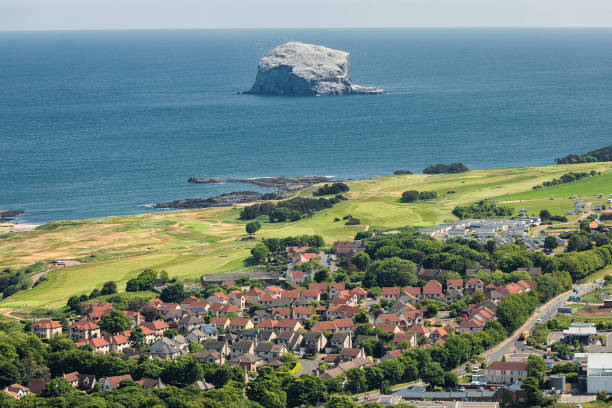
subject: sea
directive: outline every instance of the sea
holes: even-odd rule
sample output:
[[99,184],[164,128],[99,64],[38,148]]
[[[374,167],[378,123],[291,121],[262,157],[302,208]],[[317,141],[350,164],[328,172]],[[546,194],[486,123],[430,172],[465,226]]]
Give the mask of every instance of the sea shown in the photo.
[[[187,184],[188,177],[249,178],[253,177],[322,175],[343,179],[358,179],[391,174],[396,168],[419,172],[429,164],[461,162],[474,169],[497,167],[553,164],[555,158],[612,144],[612,29],[264,29],[254,30],[99,31],[0,32],[0,208],[25,210],[17,222],[32,223],[148,212],[152,203],[195,197],[206,197],[229,191],[258,190],[255,186],[229,183]],[[388,94],[338,97],[289,97],[241,95],[255,80],[258,59],[274,46],[290,41],[314,43],[350,52],[351,76],[356,84],[383,88]]]

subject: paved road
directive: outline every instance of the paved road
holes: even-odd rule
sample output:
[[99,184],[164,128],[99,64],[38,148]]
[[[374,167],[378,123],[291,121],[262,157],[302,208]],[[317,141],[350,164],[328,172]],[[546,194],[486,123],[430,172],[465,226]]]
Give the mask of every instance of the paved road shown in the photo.
[[[482,354],[488,364],[495,361],[500,361],[504,354],[510,354],[520,352],[525,348],[524,342],[517,340],[522,332],[528,330],[532,332],[538,320],[545,322],[556,316],[558,308],[564,306],[568,298],[572,291],[568,291],[552,299],[548,302],[540,306],[528,320],[516,331],[507,339],[492,349]],[[600,282],[596,281],[582,284],[575,284],[574,288],[580,296],[592,291],[601,286]]]

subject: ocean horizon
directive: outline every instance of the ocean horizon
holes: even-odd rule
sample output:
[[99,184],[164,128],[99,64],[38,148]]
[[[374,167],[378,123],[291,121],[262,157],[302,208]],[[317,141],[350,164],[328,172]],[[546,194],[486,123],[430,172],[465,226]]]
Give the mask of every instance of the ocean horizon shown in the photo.
[[[554,159],[571,153],[583,153],[612,143],[612,29],[263,29],[0,32],[0,208],[25,210],[19,222],[32,223],[150,212],[149,204],[244,190],[263,191],[255,186],[235,183],[187,184],[188,177],[252,178],[257,177],[328,175],[341,179],[359,179],[387,175],[400,168],[420,173],[428,164],[461,162],[473,169],[498,167],[554,164]],[[384,89],[388,94],[335,97],[285,97],[240,95],[254,83],[259,58],[272,48],[287,41],[314,43],[350,52],[352,82]]]

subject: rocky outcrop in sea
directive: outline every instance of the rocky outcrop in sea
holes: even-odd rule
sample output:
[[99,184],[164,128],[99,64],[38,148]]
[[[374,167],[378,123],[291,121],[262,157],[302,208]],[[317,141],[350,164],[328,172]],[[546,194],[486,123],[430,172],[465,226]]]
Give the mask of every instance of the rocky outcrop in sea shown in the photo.
[[297,42],[288,42],[273,49],[264,55],[259,61],[257,77],[251,89],[245,93],[256,94],[311,96],[363,94],[380,94],[385,92],[381,89],[370,87],[364,87],[353,84],[350,77],[349,62],[349,54],[344,51],[336,50],[322,46]]

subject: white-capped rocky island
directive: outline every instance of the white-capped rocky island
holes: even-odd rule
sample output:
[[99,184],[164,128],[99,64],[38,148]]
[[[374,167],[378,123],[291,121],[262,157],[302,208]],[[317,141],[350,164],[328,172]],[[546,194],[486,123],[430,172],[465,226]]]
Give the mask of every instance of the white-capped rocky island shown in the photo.
[[257,77],[251,89],[245,93],[256,94],[310,96],[364,94],[380,94],[385,92],[381,89],[361,86],[353,84],[350,78],[349,61],[349,53],[317,45],[294,42],[288,42],[269,51],[259,60]]

